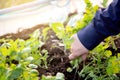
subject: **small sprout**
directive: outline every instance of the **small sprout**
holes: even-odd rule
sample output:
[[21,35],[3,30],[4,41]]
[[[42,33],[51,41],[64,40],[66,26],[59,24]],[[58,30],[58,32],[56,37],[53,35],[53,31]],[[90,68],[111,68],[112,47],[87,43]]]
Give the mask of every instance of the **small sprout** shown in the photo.
[[72,72],[72,68],[68,67],[67,70],[67,72]]
[[56,74],[56,80],[66,80],[63,78],[65,78],[64,74],[59,72]]

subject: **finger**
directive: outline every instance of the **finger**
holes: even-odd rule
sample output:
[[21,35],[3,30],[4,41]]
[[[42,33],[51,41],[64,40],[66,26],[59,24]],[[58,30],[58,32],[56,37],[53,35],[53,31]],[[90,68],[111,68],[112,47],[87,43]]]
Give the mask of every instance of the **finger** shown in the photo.
[[71,60],[75,59],[75,56],[72,54],[71,54],[67,57]]
[[82,60],[85,61],[87,57],[87,53],[82,55],[80,56],[82,56]]
[[80,56],[80,54],[74,54],[76,53],[72,54],[74,53],[70,54],[68,58],[71,60],[72,60]]
[[85,61],[87,57],[87,53],[85,54],[80,55],[82,54],[77,55],[79,54],[70,54],[68,58],[71,60],[75,60],[74,59],[81,56],[83,61]]

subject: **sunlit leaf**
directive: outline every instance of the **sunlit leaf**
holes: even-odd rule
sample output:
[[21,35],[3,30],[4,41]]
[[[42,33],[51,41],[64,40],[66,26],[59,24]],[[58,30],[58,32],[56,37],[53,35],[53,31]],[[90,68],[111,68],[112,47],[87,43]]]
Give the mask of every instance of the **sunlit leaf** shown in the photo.
[[23,73],[23,69],[21,68],[17,68],[13,70],[12,70],[8,77],[8,80],[13,80],[19,78],[17,77],[21,77],[19,76]]

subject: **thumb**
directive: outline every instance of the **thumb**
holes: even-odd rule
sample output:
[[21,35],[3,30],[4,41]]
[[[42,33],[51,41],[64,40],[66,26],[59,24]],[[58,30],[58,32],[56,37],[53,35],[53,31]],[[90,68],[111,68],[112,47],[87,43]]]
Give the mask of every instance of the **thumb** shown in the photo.
[[[70,60],[74,60],[76,57],[80,57],[80,55],[70,54],[69,57]],[[81,55],[83,61],[85,61],[87,56],[87,52],[86,54]]]
[[71,60],[73,60],[75,58],[73,54],[71,54],[67,57]]
[[80,56],[80,55],[74,53],[73,55],[73,53],[69,55],[69,59],[72,60]]

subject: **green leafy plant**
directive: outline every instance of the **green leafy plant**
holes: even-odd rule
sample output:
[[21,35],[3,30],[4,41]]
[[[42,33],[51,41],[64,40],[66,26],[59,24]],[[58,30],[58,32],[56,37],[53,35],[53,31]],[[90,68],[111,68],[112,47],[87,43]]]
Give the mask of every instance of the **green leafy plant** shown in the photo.
[[120,65],[120,55],[119,52],[117,56],[114,56],[110,57],[109,62],[108,60],[107,72],[110,76],[114,74],[120,73],[120,67],[119,69]]
[[[90,62],[84,65],[82,70],[79,72],[79,76],[84,77],[86,78],[83,80],[88,80],[92,78],[92,79],[97,80],[104,80],[102,79],[107,80],[119,80],[119,77],[117,77],[116,73],[119,73],[119,67],[118,69],[119,63],[119,59],[118,59],[114,56],[113,58],[112,53],[110,50],[106,50],[107,46],[108,48],[108,43],[103,43],[102,41],[102,43],[89,53],[88,60],[89,58]],[[107,38],[106,40],[108,40]]]
[[46,54],[48,54],[47,50],[44,50],[40,51],[39,48],[45,43],[41,41],[40,35],[40,31],[38,30],[37,30],[32,34],[31,34],[29,39],[25,40],[21,39],[14,40],[10,39],[0,39],[1,46],[0,47],[0,65],[1,63],[0,68],[0,78],[3,80],[15,80],[13,79],[22,80],[20,79],[25,80],[38,80],[38,74],[39,74],[37,70],[35,70],[39,67],[38,66],[45,68],[47,68],[47,60],[46,62],[48,55]]
[[82,16],[83,16],[82,19],[81,19],[76,22],[76,26],[74,26],[73,31],[73,33],[76,33],[80,30],[87,26],[92,20],[95,14],[98,9],[98,8],[97,4],[96,6],[93,6],[91,2],[89,1],[91,0],[84,0],[84,1],[86,4],[85,12],[84,12]]
[[48,38],[47,34],[48,34],[49,29],[50,31],[50,27],[47,27],[42,30],[43,41],[46,41]]
[[70,49],[70,45],[72,41],[72,39],[70,39],[70,38],[72,34],[72,28],[70,26],[64,27],[64,25],[62,23],[58,22],[54,23],[53,22],[50,26],[54,32],[55,32],[57,37],[62,40],[65,48],[65,53],[66,51],[66,49]]

